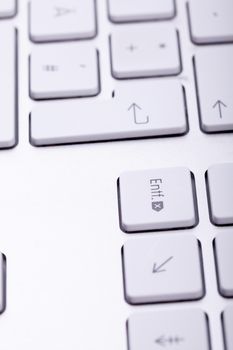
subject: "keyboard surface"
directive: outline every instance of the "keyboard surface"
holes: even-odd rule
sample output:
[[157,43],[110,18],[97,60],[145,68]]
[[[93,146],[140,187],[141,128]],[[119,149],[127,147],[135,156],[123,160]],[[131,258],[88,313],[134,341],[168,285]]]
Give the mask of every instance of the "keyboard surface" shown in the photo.
[[0,350],[66,350],[157,350],[162,349],[187,350],[233,350],[233,281],[232,277],[233,221],[233,102],[233,5],[232,0],[156,0],[116,0],[0,0],[0,197],[1,219],[0,242]]

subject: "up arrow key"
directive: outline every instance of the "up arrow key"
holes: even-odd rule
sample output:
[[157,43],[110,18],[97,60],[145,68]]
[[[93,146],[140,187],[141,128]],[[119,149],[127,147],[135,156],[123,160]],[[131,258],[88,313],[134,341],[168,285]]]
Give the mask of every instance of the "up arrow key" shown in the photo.
[[214,108],[218,107],[219,115],[222,120],[223,117],[222,109],[223,107],[227,108],[227,106],[220,100],[219,100],[213,105],[213,109],[216,109]]

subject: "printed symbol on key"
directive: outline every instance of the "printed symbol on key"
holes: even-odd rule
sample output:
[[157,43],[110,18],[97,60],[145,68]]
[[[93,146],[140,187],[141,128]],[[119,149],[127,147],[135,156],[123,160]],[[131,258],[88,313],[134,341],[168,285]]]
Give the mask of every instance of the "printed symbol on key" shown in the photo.
[[153,271],[153,274],[164,272],[166,272],[166,269],[162,269],[162,267],[163,267],[170,262],[173,258],[173,256],[171,256],[158,266],[157,267],[157,263],[154,263],[152,273]]
[[162,201],[155,201],[157,202],[152,202],[152,209],[158,212],[159,212],[164,209],[164,202]]
[[74,14],[76,13],[76,9],[72,8],[73,9],[69,8],[59,7],[54,7],[54,16],[55,18],[62,17],[69,14]]
[[126,47],[127,50],[131,52],[135,52],[133,51],[137,50],[137,46],[136,46],[132,44],[130,46]]
[[139,111],[143,109],[135,103],[133,103],[129,106],[128,110],[129,112],[133,111],[134,121],[135,124],[148,124],[149,122],[149,116],[146,116],[144,120],[140,120],[141,118],[139,120]]
[[59,70],[59,67],[55,65],[44,65],[43,68],[44,71],[49,72],[55,72]]
[[162,347],[166,347],[174,345],[178,345],[183,342],[184,342],[184,339],[178,336],[172,336],[166,337],[163,335],[161,336],[155,340],[155,342],[156,344],[161,346]]
[[226,108],[227,108],[227,105],[222,102],[221,100],[217,100],[215,104],[214,104],[212,108],[214,109],[218,108],[219,116],[222,120],[223,117],[223,107]]

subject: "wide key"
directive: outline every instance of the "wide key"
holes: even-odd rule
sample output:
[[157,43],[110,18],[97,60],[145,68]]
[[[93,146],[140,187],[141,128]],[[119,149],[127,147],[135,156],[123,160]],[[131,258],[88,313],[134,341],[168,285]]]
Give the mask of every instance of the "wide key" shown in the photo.
[[17,114],[17,100],[16,93],[17,95],[16,76],[17,73],[16,68],[16,31],[12,26],[7,23],[1,23],[0,26],[0,148],[10,148],[15,146],[17,142],[16,118]]

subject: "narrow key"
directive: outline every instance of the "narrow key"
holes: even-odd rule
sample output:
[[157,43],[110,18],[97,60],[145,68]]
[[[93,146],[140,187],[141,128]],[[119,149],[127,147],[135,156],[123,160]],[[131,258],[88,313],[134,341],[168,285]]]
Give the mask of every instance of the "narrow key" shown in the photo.
[[137,304],[189,300],[200,299],[204,293],[202,270],[200,259],[200,249],[197,241],[195,237],[184,234],[164,234],[152,237],[142,238],[129,241],[123,246],[123,260],[125,288],[125,296],[127,301],[132,304]]
[[120,79],[125,78],[133,78],[157,76],[163,76],[176,75],[180,73],[181,69],[178,34],[172,25],[162,23],[164,24],[146,24],[139,26],[133,26],[125,28],[123,27],[114,32],[111,37],[111,50],[112,72],[113,76]]
[[15,16],[16,12],[16,1],[18,0],[1,0],[0,3],[0,18],[9,18]]
[[120,212],[121,224],[122,229],[127,232],[131,232],[159,230],[194,227],[197,223],[197,218],[194,189],[192,177],[190,171],[186,168],[181,168],[154,169],[150,170],[126,172],[121,175],[119,181]]
[[209,342],[208,332],[209,334],[207,319],[206,315],[200,309],[190,309],[192,310],[159,311],[155,312],[139,313],[131,316],[128,321],[128,350],[157,350],[164,349],[185,350],[210,350],[211,348]]
[[233,305],[230,305],[224,310],[223,315],[223,327],[225,346],[225,350],[232,350],[233,348]]
[[233,4],[232,0],[205,0],[203,3],[203,0],[196,0],[194,1],[190,1],[189,6],[190,27],[191,33],[191,37],[194,43],[198,44],[202,44],[223,43],[233,42],[233,23],[232,19],[233,15]]
[[30,39],[36,42],[57,41],[93,38],[96,34],[96,28],[95,1],[93,0],[50,0],[51,1],[43,0],[31,0],[30,5]]
[[114,22],[123,22],[142,21],[153,20],[170,19],[174,17],[175,13],[175,5],[174,0],[157,0],[156,2],[153,0],[108,0],[109,15],[110,19]]
[[197,90],[200,118],[200,122],[202,130],[209,133],[214,132],[233,131],[233,68],[232,64],[233,58],[233,46],[215,46],[217,47],[204,48],[195,55],[195,70]]
[[16,119],[17,110],[16,85],[16,34],[15,30],[12,26],[7,23],[1,23],[0,26],[0,94],[0,148],[10,148],[15,146],[17,142]]
[[[59,101],[41,104],[35,107],[31,114],[30,141],[35,146],[84,142],[100,141],[169,135],[177,134],[179,135],[184,134],[187,130],[187,123],[185,109],[183,90],[181,86],[178,82],[173,81],[159,82],[150,81],[131,84],[127,82],[119,87],[113,94],[114,98],[104,101],[99,100],[65,101]],[[140,91],[144,91],[143,95]]]
[[219,233],[215,240],[215,245],[214,243],[215,249],[216,260],[218,275],[217,273],[218,279],[218,284],[220,293],[225,297],[233,297],[233,273],[232,275],[233,257],[232,253],[233,247],[233,230],[229,230],[231,231],[227,231]]
[[207,174],[207,187],[209,199],[210,218],[213,223],[217,225],[226,225],[233,224],[233,189],[232,185],[233,173],[233,163],[228,163],[224,164],[219,164],[215,165],[208,169]]
[[30,91],[31,97],[35,99],[60,98],[71,97],[92,96],[98,94],[99,90],[99,82],[98,61],[97,52],[93,47],[81,46],[78,44],[75,43],[71,44],[52,44],[48,46],[38,47],[34,48],[30,61]]
[[5,256],[1,253],[0,254],[0,313],[4,312],[6,305],[6,260]]

